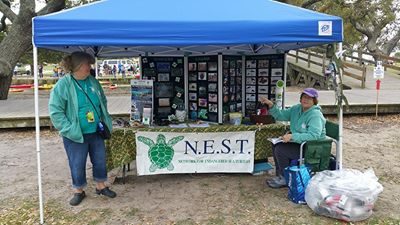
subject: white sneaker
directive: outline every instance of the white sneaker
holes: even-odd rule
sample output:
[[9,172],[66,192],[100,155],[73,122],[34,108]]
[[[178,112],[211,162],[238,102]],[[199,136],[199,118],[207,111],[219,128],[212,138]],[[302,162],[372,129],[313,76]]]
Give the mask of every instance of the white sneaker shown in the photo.
[[280,177],[275,177],[270,180],[267,181],[267,185],[272,188],[280,188],[285,187],[287,186],[286,181],[283,176],[278,176]]

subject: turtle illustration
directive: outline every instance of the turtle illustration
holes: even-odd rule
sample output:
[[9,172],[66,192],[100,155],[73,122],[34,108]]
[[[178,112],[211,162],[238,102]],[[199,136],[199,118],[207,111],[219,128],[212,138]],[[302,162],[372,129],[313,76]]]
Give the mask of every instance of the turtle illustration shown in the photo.
[[157,137],[157,140],[155,144],[154,141],[149,138],[141,136],[138,136],[138,141],[139,141],[149,146],[148,156],[152,163],[149,169],[151,173],[152,172],[153,172],[157,169],[161,169],[166,168],[170,171],[174,169],[174,167],[172,163],[171,162],[173,158],[174,153],[174,149],[171,147],[180,141],[185,137],[181,136],[175,137],[170,140],[166,144],[166,139],[164,135],[160,133]]

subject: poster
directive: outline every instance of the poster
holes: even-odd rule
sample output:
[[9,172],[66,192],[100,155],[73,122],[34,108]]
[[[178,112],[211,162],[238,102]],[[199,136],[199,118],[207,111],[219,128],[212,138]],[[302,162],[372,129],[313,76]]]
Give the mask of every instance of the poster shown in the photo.
[[[152,122],[153,102],[153,80],[131,80],[131,113],[130,120],[132,121],[136,121],[142,123],[144,118],[145,119],[149,119],[149,124],[153,123]],[[148,113],[149,109],[151,113],[149,116]],[[146,111],[145,115],[144,116],[143,112]],[[146,108],[146,110],[143,109]]]

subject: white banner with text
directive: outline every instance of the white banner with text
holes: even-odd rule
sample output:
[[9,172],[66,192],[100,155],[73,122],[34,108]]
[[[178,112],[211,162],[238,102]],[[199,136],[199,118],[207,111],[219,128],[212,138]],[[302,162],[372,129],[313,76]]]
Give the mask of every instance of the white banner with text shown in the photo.
[[253,173],[254,161],[255,131],[223,132],[195,133],[159,132],[142,132],[138,131],[136,134],[136,154],[137,171],[138,175],[166,174],[179,173]]

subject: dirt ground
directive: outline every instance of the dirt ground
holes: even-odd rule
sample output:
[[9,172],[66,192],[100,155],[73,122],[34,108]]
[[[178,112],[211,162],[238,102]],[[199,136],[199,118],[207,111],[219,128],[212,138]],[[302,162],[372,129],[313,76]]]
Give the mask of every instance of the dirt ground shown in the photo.
[[[292,204],[287,198],[287,189],[271,189],[265,186],[265,181],[272,173],[255,176],[244,174],[199,174],[140,176],[135,176],[135,163],[133,163],[125,184],[114,177],[122,175],[120,170],[114,170],[110,175],[111,186],[119,195],[114,199],[96,196],[94,192],[94,183],[91,177],[91,165],[87,167],[88,180],[87,197],[78,207],[71,207],[68,203],[71,196],[70,175],[66,157],[61,140],[56,131],[43,130],[41,134],[41,153],[43,188],[45,207],[45,224],[249,224],[343,224],[340,221],[316,215],[308,206]],[[400,224],[400,168],[397,164],[400,160],[400,115],[381,116],[377,121],[371,116],[346,117],[344,121],[344,167],[362,170],[372,167],[384,188],[375,205],[374,213],[371,218],[358,224]],[[39,224],[37,179],[37,166],[34,130],[17,130],[0,130],[0,224]]]

